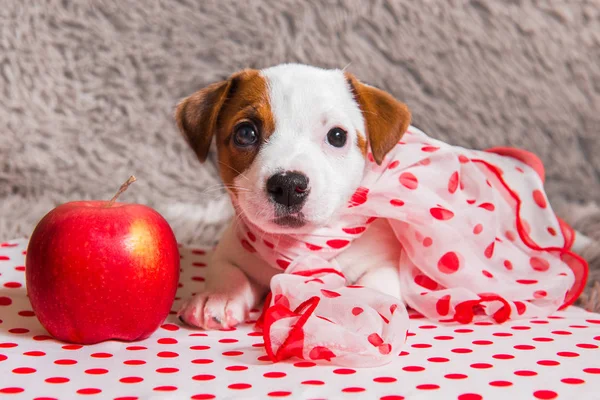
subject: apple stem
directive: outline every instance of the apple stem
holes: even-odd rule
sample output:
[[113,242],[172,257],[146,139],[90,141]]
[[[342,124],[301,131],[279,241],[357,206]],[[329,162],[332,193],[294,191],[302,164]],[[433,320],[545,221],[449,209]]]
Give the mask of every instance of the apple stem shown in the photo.
[[117,199],[123,192],[127,190],[127,189],[132,183],[136,181],[135,175],[134,177],[133,175],[128,178],[126,182],[123,183],[117,192],[111,199],[107,204],[106,207],[109,208],[114,204]]

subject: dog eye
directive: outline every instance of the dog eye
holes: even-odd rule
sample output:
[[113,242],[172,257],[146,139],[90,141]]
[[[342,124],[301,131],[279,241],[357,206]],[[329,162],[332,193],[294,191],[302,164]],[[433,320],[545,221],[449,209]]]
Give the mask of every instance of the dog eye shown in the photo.
[[335,147],[343,147],[345,144],[347,140],[347,132],[340,128],[337,127],[330,130],[327,135],[327,139],[328,143]]
[[255,127],[250,123],[245,122],[241,124],[236,127],[234,133],[233,140],[236,146],[241,147],[248,147],[253,145],[257,143],[259,136]]

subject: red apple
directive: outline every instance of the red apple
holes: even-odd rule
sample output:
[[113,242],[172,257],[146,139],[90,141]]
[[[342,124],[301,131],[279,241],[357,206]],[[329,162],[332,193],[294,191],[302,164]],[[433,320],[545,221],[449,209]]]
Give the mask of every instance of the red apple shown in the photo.
[[34,311],[42,325],[57,339],[72,343],[91,344],[111,339],[131,341],[147,338],[163,323],[171,308],[178,285],[180,260],[177,243],[171,228],[162,216],[151,208],[140,204],[116,203],[115,199],[135,178],[131,176],[111,201],[79,201],[63,204],[48,213],[36,226],[28,245],[26,261],[26,278],[28,294]]

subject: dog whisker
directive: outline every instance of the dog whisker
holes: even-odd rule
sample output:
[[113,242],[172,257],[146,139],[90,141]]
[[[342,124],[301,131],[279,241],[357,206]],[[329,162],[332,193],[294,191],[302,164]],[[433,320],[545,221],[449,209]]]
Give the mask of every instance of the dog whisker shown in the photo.
[[241,172],[229,165],[221,161],[217,161],[224,166],[229,168],[233,171],[235,172],[240,176],[245,179],[249,182],[251,182],[249,178],[248,178]]

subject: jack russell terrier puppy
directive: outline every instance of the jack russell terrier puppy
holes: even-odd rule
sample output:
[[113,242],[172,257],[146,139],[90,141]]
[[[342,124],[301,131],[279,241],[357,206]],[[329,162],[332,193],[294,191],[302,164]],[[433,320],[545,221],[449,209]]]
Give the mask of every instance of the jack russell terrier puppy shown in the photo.
[[[206,160],[212,140],[216,141],[221,176],[234,204],[236,216],[224,233],[208,265],[205,290],[185,302],[179,313],[180,320],[205,329],[231,328],[244,321],[250,312],[264,297],[274,276],[282,272],[292,259],[270,259],[255,248],[259,242],[266,244],[266,250],[286,249],[286,238],[319,237],[320,229],[338,223],[353,200],[355,206],[365,202],[368,190],[363,187],[366,171],[390,171],[416,153],[412,165],[422,167],[438,159],[424,157],[445,152],[444,144],[417,133],[404,135],[410,128],[411,115],[407,106],[380,89],[361,83],[351,74],[342,70],[328,70],[297,64],[285,64],[261,70],[242,70],[224,81],[212,84],[183,100],[177,107],[176,118],[179,128],[201,162]],[[358,228],[344,229],[349,235],[362,233],[356,240],[330,240],[326,242],[336,251],[326,258],[341,269],[348,283],[364,286],[407,301],[412,306],[419,294],[404,299],[406,284],[398,270],[403,248],[412,259],[438,239],[433,234],[444,229],[440,224],[467,207],[475,207],[453,229],[462,232],[468,224],[468,234],[478,238],[485,236],[484,225],[474,223],[469,216],[501,211],[499,205],[476,203],[466,195],[466,202],[450,211],[450,196],[455,196],[459,183],[459,173],[442,166],[431,179],[444,175],[442,189],[430,188],[439,197],[423,214],[404,214],[406,221],[422,219],[422,230],[398,244],[410,227],[390,224],[389,218],[370,218]],[[583,236],[574,247],[565,223],[552,218],[540,233],[519,218],[501,234],[492,233],[488,242],[482,243],[481,259],[498,260],[502,272],[485,271],[472,279],[485,287],[485,280],[514,272],[511,261],[501,259],[500,249],[514,241],[517,231],[526,245],[528,274],[553,269],[565,279],[553,289],[536,290],[531,299],[532,304],[558,287],[559,301],[553,300],[553,311],[560,306],[566,290],[585,280],[585,273],[555,265],[551,257],[532,256],[535,246],[527,237],[548,237],[545,249],[582,247],[586,244]],[[461,168],[460,190],[469,191],[469,185],[468,160],[490,164],[510,157],[515,163],[511,173],[517,174],[526,169],[540,173],[533,161],[524,160],[521,152],[499,151],[482,154],[448,146],[448,152],[457,156],[438,158]],[[430,285],[432,275],[453,273],[466,262],[468,249],[461,252],[442,250],[443,256],[433,261],[421,260],[438,268],[421,276],[413,271],[410,278],[429,290],[463,285],[464,277],[458,283],[444,280],[445,274]],[[407,194],[407,198],[384,200],[385,206],[410,211],[408,195],[422,189],[428,175],[415,170],[393,176]],[[502,186],[489,170],[477,194],[492,186]],[[538,190],[534,194],[531,205],[547,211],[545,195]],[[398,160],[392,157],[396,147],[419,145],[418,151],[405,152]],[[238,232],[240,225],[256,228],[240,237]],[[482,167],[473,162],[472,174],[482,174]],[[506,164],[495,171],[509,177]],[[303,242],[309,249],[319,249],[323,246]],[[415,211],[424,202],[418,199],[413,202]],[[445,311],[438,298],[436,311]],[[422,251],[409,244],[416,239]],[[515,315],[523,310],[516,301]]]

